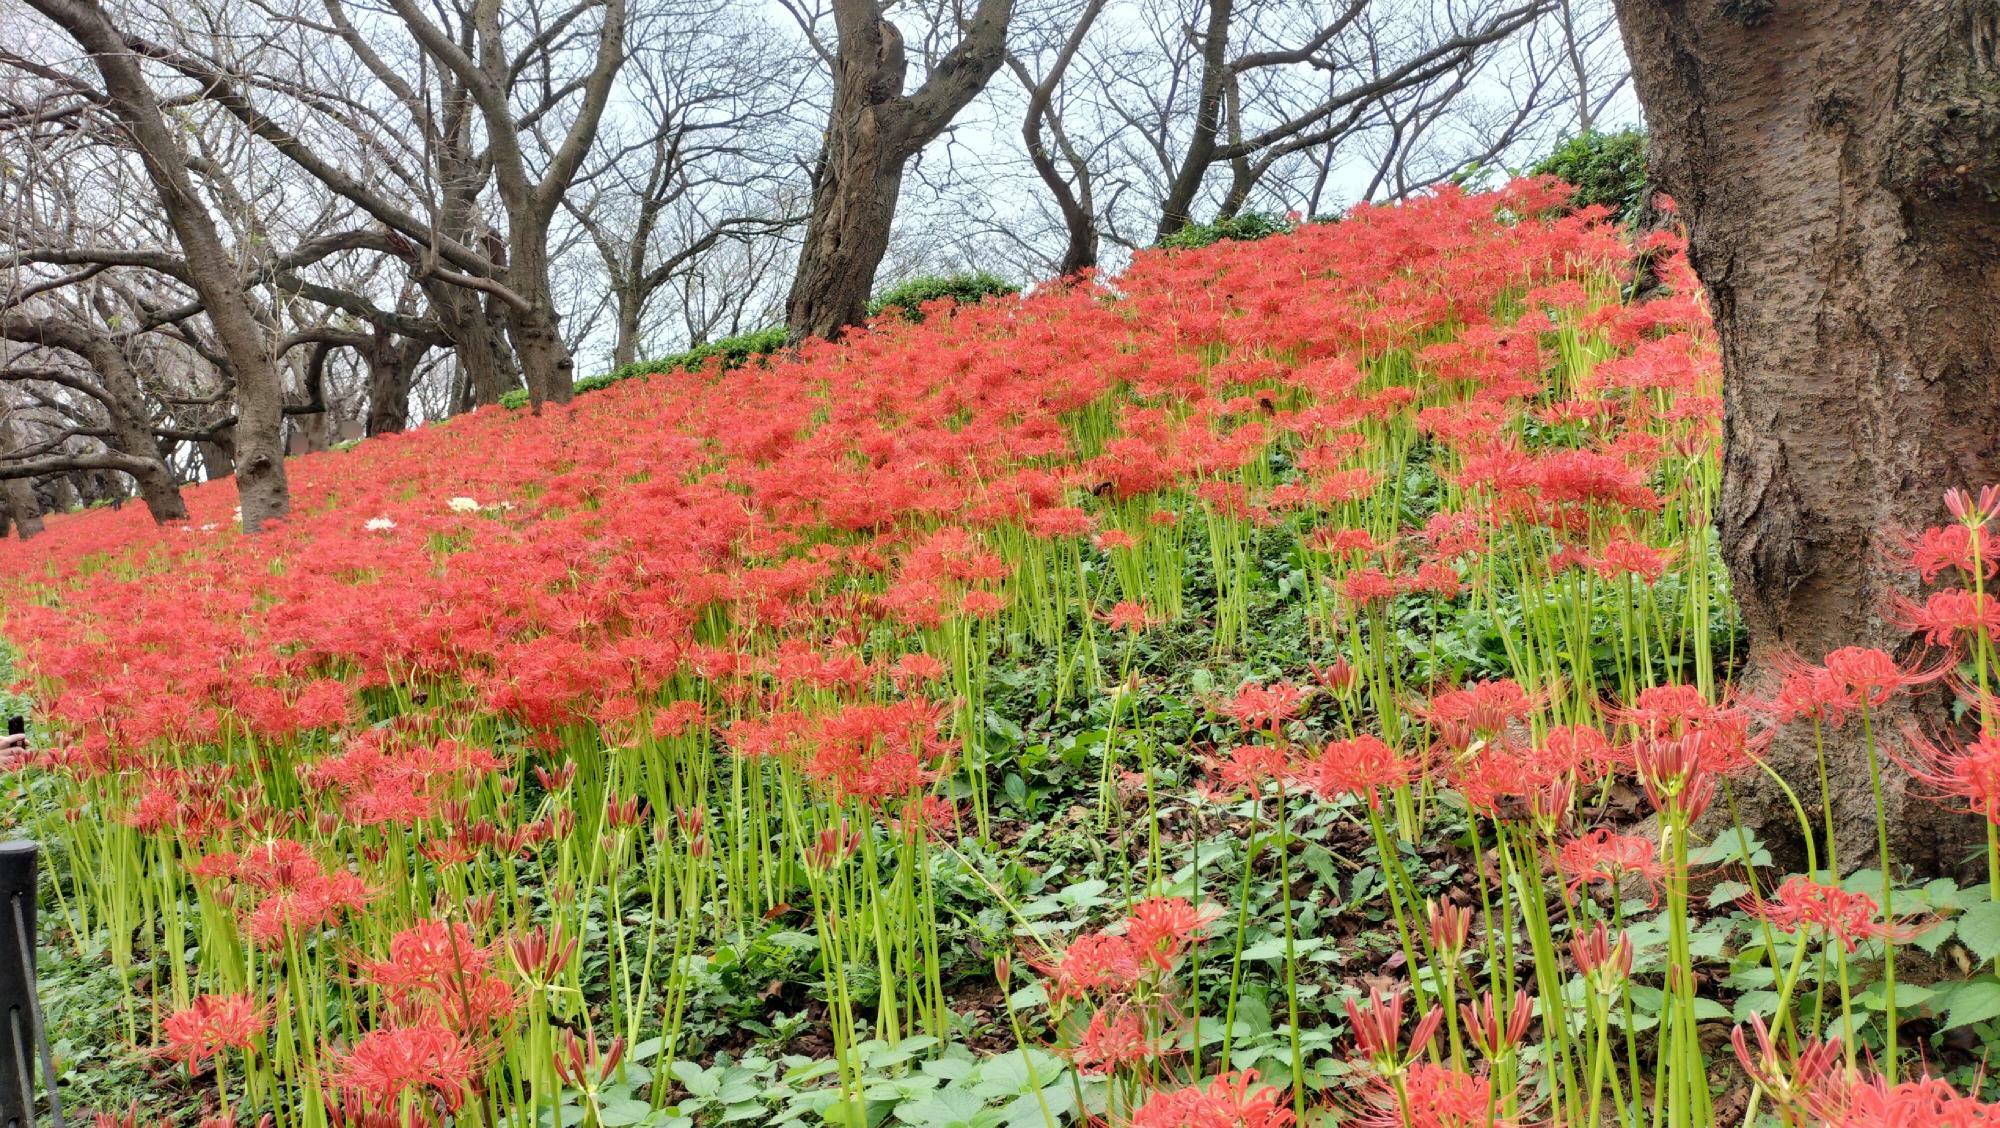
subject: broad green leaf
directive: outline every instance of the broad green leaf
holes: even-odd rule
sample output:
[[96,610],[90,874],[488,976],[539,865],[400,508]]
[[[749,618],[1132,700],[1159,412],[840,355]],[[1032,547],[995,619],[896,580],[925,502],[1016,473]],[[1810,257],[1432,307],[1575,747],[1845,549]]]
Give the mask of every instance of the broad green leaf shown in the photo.
[[2000,981],[1984,979],[1963,983],[1950,993],[1942,1029],[1950,1029],[2000,1017]]
[[1957,918],[1956,932],[1960,941],[1981,963],[1992,962],[2000,953],[2000,903],[1988,900],[1974,905]]

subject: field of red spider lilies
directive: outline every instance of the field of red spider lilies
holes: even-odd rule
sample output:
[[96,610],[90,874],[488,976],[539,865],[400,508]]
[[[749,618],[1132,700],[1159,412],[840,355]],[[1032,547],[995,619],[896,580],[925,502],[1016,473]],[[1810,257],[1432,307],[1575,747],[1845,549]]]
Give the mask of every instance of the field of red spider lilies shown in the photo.
[[136,506],[57,519],[36,542],[0,544],[0,608],[39,739],[10,779],[16,816],[50,851],[48,974],[112,985],[100,998],[56,989],[50,1016],[72,1100],[97,1099],[107,1124],[840,1126],[1613,1126],[1982,1124],[1983,1045],[2000,1036],[2000,909],[1984,884],[1897,886],[1888,852],[1779,873],[1752,828],[1724,816],[1780,725],[1906,763],[1941,801],[1996,816],[2000,736],[1944,746],[1877,731],[1891,698],[1948,675],[1989,735],[1995,496],[1940,498],[1939,527],[1914,537],[1911,565],[1936,594],[1903,610],[1932,650],[1919,667],[1854,648],[1799,667],[1767,701],[1734,691],[1738,638],[1709,523],[1718,488],[1719,365],[1699,292],[1672,235],[1633,239],[1539,182],[1493,193],[1443,193],[1257,242],[1142,255],[1119,278],[890,324],[762,366],[627,381],[540,416],[494,409],[294,463],[295,518],[255,539],[234,532],[228,483],[191,490],[189,525],[158,530]]

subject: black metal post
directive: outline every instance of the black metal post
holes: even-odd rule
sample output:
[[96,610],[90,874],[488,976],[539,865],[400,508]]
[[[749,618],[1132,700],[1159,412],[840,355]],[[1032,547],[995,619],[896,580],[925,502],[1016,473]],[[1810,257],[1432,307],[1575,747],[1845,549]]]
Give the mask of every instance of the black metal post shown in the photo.
[[37,843],[19,840],[0,843],[0,1128],[31,1128],[35,1123],[35,1068],[39,1015],[34,977],[37,892]]

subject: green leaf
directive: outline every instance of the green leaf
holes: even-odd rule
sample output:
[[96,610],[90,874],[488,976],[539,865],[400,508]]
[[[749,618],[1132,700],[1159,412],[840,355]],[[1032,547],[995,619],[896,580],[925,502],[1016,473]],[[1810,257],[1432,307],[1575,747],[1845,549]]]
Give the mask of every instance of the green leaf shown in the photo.
[[1912,938],[1911,943],[1934,956],[1945,940],[1956,934],[1956,921],[1943,919]]
[[600,1122],[607,1128],[621,1128],[642,1123],[652,1116],[653,1110],[648,1102],[631,1098],[623,1098],[607,1102],[601,1108]]
[[1735,881],[1721,881],[1710,892],[1707,903],[1709,907],[1713,908],[1733,901],[1750,892],[1752,888],[1746,883]]
[[998,1114],[985,1110],[985,1100],[976,1094],[959,1088],[947,1088],[938,1092],[898,1104],[894,1115],[897,1120],[914,1128],[969,1128],[973,1125],[998,1122]]
[[1983,963],[1992,962],[2000,953],[2000,903],[1988,900],[1972,906],[1957,919],[1957,934],[1961,943]]
[[[1244,960],[1282,960],[1287,952],[1284,936],[1272,936],[1246,947],[1241,954]],[[1293,944],[1293,951],[1296,956],[1302,956],[1324,945],[1326,941],[1322,938],[1296,938]]]
[[696,1062],[684,1060],[675,1061],[670,1072],[683,1086],[691,1096],[704,1099],[715,1096],[721,1089],[722,1071],[718,1069],[704,1069]]
[[827,1106],[821,1114],[826,1123],[837,1128],[869,1128],[869,1121],[866,1104],[857,1100],[839,1100]]
[[1732,1018],[1737,1023],[1747,1022],[1752,1015],[1768,1015],[1774,1012],[1780,997],[1776,991],[1758,990],[1744,993],[1737,1001]]
[[1945,1021],[1941,1029],[1949,1029],[1978,1022],[1987,1021],[2000,1016],[2000,981],[1982,979],[1962,984],[1951,993],[1945,1013]]

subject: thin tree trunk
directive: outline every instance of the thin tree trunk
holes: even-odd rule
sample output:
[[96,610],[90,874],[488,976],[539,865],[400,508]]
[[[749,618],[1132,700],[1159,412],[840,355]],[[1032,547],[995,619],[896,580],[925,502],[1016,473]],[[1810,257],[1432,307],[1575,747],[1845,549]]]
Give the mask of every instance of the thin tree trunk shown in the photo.
[[1209,0],[1209,13],[1202,43],[1202,66],[1196,116],[1189,146],[1161,204],[1161,214],[1156,227],[1156,237],[1163,239],[1192,223],[1192,209],[1215,155],[1227,88],[1228,34],[1233,11],[1232,0]]
[[[1912,653],[1908,633],[1887,620],[1884,604],[1915,581],[1896,559],[1900,533],[1940,522],[1943,489],[2000,481],[2000,165],[2000,5],[1990,0],[1839,0],[1770,4],[1618,0],[1619,13],[1651,131],[1654,169],[1690,224],[1693,263],[1710,294],[1725,370],[1724,476],[1719,524],[1722,547],[1750,636],[1751,682],[1767,684],[1780,656],[1793,649],[1812,661],[1845,644]],[[1962,861],[1970,825],[1913,795],[1907,777],[1892,769],[1886,797],[1902,861],[1936,873]],[[1875,806],[1856,723],[1834,735],[1832,791],[1844,864],[1869,860]],[[1772,751],[1774,765],[1811,804],[1818,795],[1810,737],[1790,736]],[[1744,820],[1781,834],[1791,815],[1764,787]],[[1947,723],[1940,701],[1911,718],[1933,726]],[[1892,742],[1899,718],[1877,718],[1876,731]]]
[[642,306],[644,297],[635,282],[614,287],[616,307],[612,365],[614,370],[623,369],[637,361]]

